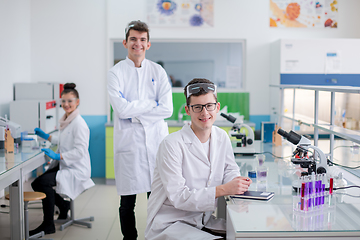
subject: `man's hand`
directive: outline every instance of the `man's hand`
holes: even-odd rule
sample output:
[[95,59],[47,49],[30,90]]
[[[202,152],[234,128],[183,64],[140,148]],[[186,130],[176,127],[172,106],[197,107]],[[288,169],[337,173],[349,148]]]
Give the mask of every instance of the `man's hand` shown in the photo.
[[234,179],[227,183],[216,187],[216,198],[222,196],[238,194],[242,194],[247,191],[249,187],[252,182],[252,180],[246,177],[242,177],[238,176],[240,177],[235,177]]

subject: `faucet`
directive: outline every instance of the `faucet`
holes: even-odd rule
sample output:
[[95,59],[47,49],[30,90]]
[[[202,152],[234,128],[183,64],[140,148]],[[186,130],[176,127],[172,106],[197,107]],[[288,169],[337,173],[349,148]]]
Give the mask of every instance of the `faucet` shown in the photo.
[[178,122],[182,122],[183,117],[182,110],[186,105],[186,103],[184,103],[184,105],[183,103],[179,109],[178,114]]

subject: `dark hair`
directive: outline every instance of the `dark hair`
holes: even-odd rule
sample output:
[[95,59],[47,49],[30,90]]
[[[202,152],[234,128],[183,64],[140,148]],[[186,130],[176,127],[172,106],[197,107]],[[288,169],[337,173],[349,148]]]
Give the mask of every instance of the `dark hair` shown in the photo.
[[[198,83],[205,83],[214,84],[214,83],[207,79],[201,78],[195,78],[189,82],[185,87],[184,89],[184,93],[186,100],[186,105],[190,105],[190,98],[192,96],[198,96],[207,94],[207,92],[202,88],[199,89],[201,90],[197,93],[193,93],[195,94],[190,95],[190,97],[188,97],[187,96],[187,87],[190,85]],[[214,96],[217,103],[217,97],[215,93]]]
[[75,83],[68,83],[64,84],[64,89],[61,93],[61,97],[63,94],[72,93],[73,93],[76,97],[77,98],[79,99],[79,95],[77,90],[75,89],[76,85]]
[[160,65],[162,65],[160,66],[164,68],[164,62],[162,61],[157,61],[156,63]]
[[149,29],[146,23],[142,22],[139,20],[135,21],[131,21],[127,26],[125,30],[126,36],[126,42],[128,41],[129,33],[131,29],[141,32],[146,32],[147,34],[147,40],[148,42],[150,38],[149,35]]

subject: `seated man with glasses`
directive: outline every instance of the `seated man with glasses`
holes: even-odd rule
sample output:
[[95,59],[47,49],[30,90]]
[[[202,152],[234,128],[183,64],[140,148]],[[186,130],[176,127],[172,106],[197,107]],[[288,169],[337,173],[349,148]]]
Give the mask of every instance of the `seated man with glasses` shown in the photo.
[[224,219],[217,219],[212,215],[216,209],[218,197],[235,194],[241,194],[248,190],[251,180],[240,176],[240,172],[235,160],[230,139],[225,131],[213,125],[216,119],[216,115],[220,109],[220,104],[217,100],[216,87],[213,83],[206,79],[192,79],[184,89],[184,93],[186,97],[186,113],[191,116],[191,124],[187,124],[180,130],[167,136],[161,143],[157,152],[156,163],[148,206],[147,226],[145,232],[145,239],[217,239],[225,237],[226,224]]

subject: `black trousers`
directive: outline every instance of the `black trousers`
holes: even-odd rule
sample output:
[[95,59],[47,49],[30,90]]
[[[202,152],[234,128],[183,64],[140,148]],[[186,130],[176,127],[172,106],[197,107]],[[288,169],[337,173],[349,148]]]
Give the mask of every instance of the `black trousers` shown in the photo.
[[40,176],[35,179],[31,184],[32,187],[34,191],[42,192],[46,194],[46,199],[45,197],[42,201],[43,209],[43,223],[47,226],[54,225],[54,207],[55,205],[62,209],[63,205],[64,207],[65,201],[59,194],[57,194],[53,188],[56,184],[56,176],[57,172],[59,169],[58,165],[57,167],[50,169]]
[[[120,219],[121,230],[124,237],[123,240],[136,240],[138,235],[137,232],[136,226],[135,215],[134,211],[136,199],[136,195],[122,195],[120,201],[119,213]],[[149,198],[151,192],[147,192],[147,198]]]

